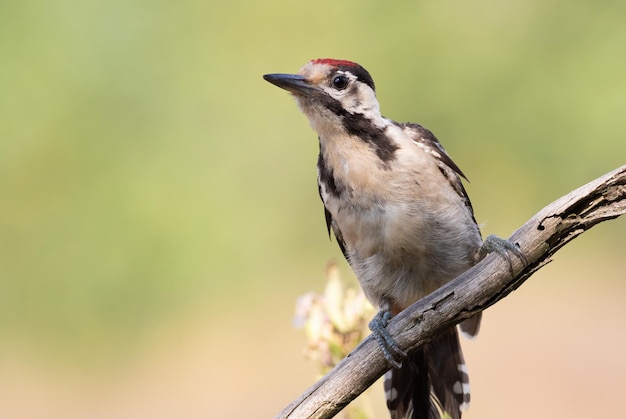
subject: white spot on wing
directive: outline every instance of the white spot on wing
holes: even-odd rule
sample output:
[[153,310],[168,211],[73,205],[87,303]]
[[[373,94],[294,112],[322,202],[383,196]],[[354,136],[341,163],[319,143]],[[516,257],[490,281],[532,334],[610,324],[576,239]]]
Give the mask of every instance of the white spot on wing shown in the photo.
[[428,154],[438,159],[441,159],[441,154],[435,150],[431,147],[421,142],[413,140],[413,141],[417,146]]

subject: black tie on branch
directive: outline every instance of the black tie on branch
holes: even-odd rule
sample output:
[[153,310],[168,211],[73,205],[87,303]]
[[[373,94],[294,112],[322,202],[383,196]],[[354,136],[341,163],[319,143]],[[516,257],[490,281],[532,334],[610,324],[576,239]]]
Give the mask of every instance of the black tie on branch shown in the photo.
[[[512,257],[510,262],[497,254],[490,255],[476,265],[441,288],[417,302],[393,318],[386,327],[401,349],[408,351],[424,344],[441,331],[496,303],[518,287],[535,272],[550,261],[552,255],[570,241],[598,223],[615,218],[626,213],[626,164],[562,197],[541,210],[512,235],[510,240],[518,244],[526,259],[525,264],[516,257]],[[275,418],[331,418],[372,384],[390,368],[374,338],[369,336],[331,371],[278,414]]]

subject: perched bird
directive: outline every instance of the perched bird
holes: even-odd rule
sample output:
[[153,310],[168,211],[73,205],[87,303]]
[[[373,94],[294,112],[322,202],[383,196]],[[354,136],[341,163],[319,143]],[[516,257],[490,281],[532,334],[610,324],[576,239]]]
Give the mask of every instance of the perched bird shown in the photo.
[[[461,181],[464,174],[448,155],[432,132],[416,123],[398,123],[381,115],[372,77],[362,66],[351,61],[331,59],[316,59],[309,62],[296,74],[266,74],[264,80],[290,92],[318,135],[320,151],[317,164],[319,193],[324,204],[327,227],[332,230],[344,255],[355,272],[366,296],[380,310],[369,325],[393,368],[386,374],[384,386],[391,418],[441,418],[444,411],[453,418],[459,418],[470,402],[469,381],[456,327],[446,330],[426,344],[404,355],[384,328],[390,318],[468,269],[494,248],[512,249],[508,241],[491,236],[483,243],[470,201]],[[478,333],[481,313],[460,323],[461,332],[470,337]]]

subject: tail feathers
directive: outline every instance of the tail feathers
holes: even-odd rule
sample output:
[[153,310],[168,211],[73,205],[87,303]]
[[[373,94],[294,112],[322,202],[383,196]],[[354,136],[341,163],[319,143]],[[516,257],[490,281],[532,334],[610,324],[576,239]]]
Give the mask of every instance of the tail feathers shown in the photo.
[[475,338],[478,334],[480,327],[481,320],[482,316],[482,312],[480,312],[465,320],[459,324],[460,331],[462,335],[466,338],[471,339]]
[[404,360],[401,368],[389,370],[385,375],[384,388],[388,407],[392,419],[415,418],[434,419],[438,417],[431,411],[433,407],[430,401],[431,388],[429,380],[428,368],[425,353],[420,347],[408,354],[408,358]]
[[385,377],[384,385],[388,408],[392,419],[440,419],[444,417],[444,413],[453,419],[461,419],[461,413],[467,409],[470,400],[468,375],[459,342],[456,327],[446,331],[432,340],[427,344],[410,352],[402,367],[388,371]]

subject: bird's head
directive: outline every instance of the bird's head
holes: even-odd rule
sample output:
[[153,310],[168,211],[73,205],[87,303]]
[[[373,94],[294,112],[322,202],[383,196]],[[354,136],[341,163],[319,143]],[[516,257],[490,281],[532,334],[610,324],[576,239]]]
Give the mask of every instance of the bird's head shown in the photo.
[[263,76],[265,80],[293,94],[300,108],[310,121],[314,129],[320,133],[342,122],[344,116],[351,115],[360,115],[371,120],[380,117],[379,105],[376,98],[374,82],[368,71],[358,64],[350,61],[324,58],[310,61],[296,74],[267,74]]

